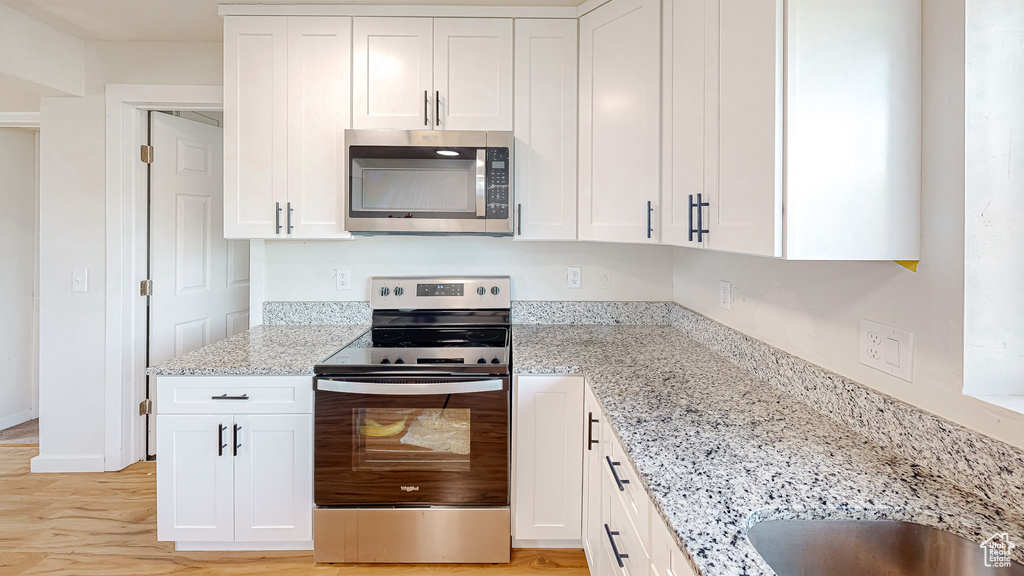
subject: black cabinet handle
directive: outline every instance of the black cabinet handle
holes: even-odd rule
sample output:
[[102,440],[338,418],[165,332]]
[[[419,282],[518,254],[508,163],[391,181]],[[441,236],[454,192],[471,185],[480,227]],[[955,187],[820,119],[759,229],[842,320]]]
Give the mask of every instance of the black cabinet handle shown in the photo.
[[440,127],[440,101],[439,90],[435,94],[435,125]]
[[248,395],[244,394],[235,396],[230,396],[225,393],[219,396],[211,396],[211,400],[240,400],[242,401],[250,399]]
[[651,201],[647,201],[647,237],[648,239],[652,238],[653,229],[652,228],[652,215],[653,209]]
[[625,491],[625,485],[630,483],[628,479],[620,479],[616,471],[616,467],[622,464],[619,462],[615,462],[611,461],[610,457],[606,455],[606,460],[615,481],[620,491]]
[[693,196],[692,194],[688,196],[688,241],[693,242],[693,237],[696,231],[693,226],[693,213],[694,207]]
[[613,553],[620,568],[624,568],[624,564],[621,559],[629,558],[628,554],[619,553],[614,541],[613,536],[619,536],[619,531],[611,531],[608,524],[603,524],[608,538],[612,548]]
[[[701,193],[698,193],[696,203],[693,199],[693,195],[689,195],[689,241],[693,241],[694,234],[697,234],[697,242],[703,242],[703,234],[709,234],[709,230],[703,228],[703,208],[711,205],[707,202],[703,201]],[[693,225],[693,212],[696,208],[697,218],[697,225],[695,229]]]
[[242,427],[236,424],[235,424],[233,428],[233,456],[238,456],[238,450],[241,446],[238,440],[238,434]]
[[593,425],[599,421],[593,417],[592,412],[588,412],[588,441],[587,450],[591,451],[594,444],[599,444],[599,441],[593,439]]
[[218,424],[218,456],[223,456],[223,451],[226,445],[223,441],[224,432],[226,428],[223,424]]
[[517,235],[520,236],[522,235],[522,205],[520,202],[517,206]]
[[275,202],[275,222],[276,234],[280,234],[282,229],[281,222],[281,210],[280,202]]
[[292,234],[293,228],[292,221],[292,217],[293,209],[290,202],[287,202],[287,220],[286,218],[287,226],[287,234]]
[[424,125],[429,127],[429,94],[426,89],[424,92]]

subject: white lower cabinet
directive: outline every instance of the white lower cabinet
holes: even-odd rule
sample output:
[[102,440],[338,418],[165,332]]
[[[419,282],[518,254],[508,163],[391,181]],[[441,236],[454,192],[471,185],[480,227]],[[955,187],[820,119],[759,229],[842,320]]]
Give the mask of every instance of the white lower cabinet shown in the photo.
[[568,540],[577,546],[581,536],[583,449],[583,438],[580,433],[583,427],[584,379],[578,376],[517,376],[514,387],[513,422],[514,481],[513,486],[513,539],[518,540]]
[[[584,518],[583,543],[591,576],[696,576],[687,556],[678,546],[669,527],[660,519],[654,506],[643,487],[639,476],[626,457],[625,450],[615,437],[609,424],[605,422],[593,392],[588,385],[585,390],[584,457]],[[598,441],[592,450],[587,449],[589,439]]]
[[[245,548],[245,543],[273,543],[272,548],[307,548],[312,539],[312,446],[311,381],[309,377],[270,377],[236,378],[171,377],[158,379],[158,406],[163,407],[157,417],[157,539],[185,544],[204,543],[214,549]],[[286,402],[253,404],[267,390],[283,391],[290,388],[296,391]],[[302,413],[247,413],[255,409],[271,412],[302,409]],[[203,402],[194,395],[197,389],[207,393]],[[192,402],[173,402],[191,397]]]

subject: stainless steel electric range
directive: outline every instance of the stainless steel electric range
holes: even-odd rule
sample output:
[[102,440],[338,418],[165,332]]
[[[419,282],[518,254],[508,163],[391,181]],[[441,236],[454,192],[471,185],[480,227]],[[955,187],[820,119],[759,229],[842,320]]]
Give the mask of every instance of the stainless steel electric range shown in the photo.
[[314,450],[314,554],[317,562],[508,563],[511,541],[509,501],[511,366],[510,329],[510,281],[508,277],[402,277],[372,279],[371,306],[374,311],[371,330],[315,367]]

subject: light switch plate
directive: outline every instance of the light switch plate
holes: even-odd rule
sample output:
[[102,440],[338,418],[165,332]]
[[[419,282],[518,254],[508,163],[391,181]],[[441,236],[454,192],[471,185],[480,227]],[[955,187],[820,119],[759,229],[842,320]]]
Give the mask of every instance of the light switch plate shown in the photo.
[[88,269],[79,269],[77,268],[72,270],[72,291],[75,292],[84,293],[88,291]]
[[859,348],[859,361],[863,364],[907,381],[912,382],[914,333],[909,331],[862,319],[860,323]]

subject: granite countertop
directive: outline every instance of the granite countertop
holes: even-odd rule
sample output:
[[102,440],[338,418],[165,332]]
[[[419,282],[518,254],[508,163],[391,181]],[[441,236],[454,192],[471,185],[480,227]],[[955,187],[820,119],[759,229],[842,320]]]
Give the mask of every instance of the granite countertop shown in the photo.
[[313,374],[313,366],[370,329],[367,325],[307,326],[265,326],[261,325],[239,334],[148,368],[146,374],[163,376],[256,375],[294,375]]
[[[1024,533],[1022,520],[996,508],[992,504],[836,422],[740,368],[670,326],[513,326],[516,374],[585,373],[610,424],[627,451],[657,509],[704,576],[775,574],[747,540],[746,530],[758,521],[783,518],[874,519],[906,520],[945,529],[979,543],[997,532]],[[1019,549],[1014,551],[1018,561],[1024,558]]]

